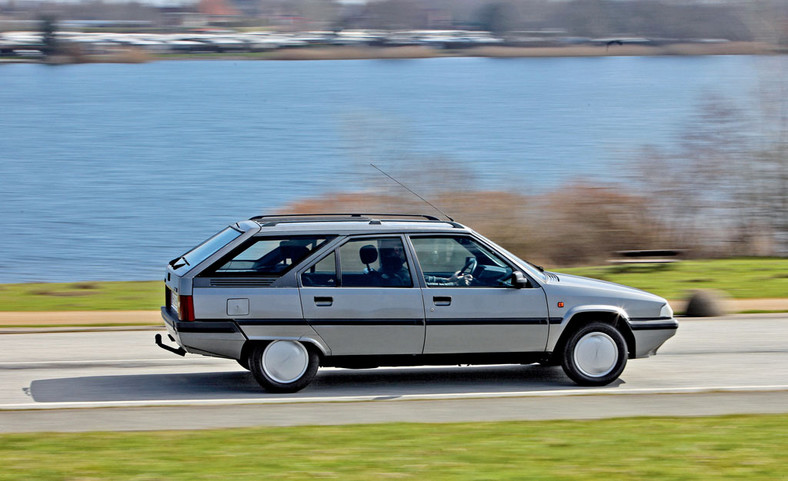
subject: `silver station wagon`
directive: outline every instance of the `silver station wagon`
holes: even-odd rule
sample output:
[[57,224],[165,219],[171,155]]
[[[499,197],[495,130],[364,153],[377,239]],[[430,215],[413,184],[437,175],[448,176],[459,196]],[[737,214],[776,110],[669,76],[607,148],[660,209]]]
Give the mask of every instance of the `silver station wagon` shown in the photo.
[[597,280],[549,272],[518,258],[462,224],[429,216],[382,214],[263,215],[231,225],[167,265],[165,304],[161,310],[171,340],[180,347],[165,344],[157,333],[156,344],[179,355],[190,353],[233,359],[251,372],[262,387],[271,392],[296,392],[309,384],[320,366],[367,368],[376,366],[539,363],[562,366],[567,376],[580,385],[606,385],[619,378],[629,358],[649,357],[676,332],[678,324],[666,299],[635,289]]

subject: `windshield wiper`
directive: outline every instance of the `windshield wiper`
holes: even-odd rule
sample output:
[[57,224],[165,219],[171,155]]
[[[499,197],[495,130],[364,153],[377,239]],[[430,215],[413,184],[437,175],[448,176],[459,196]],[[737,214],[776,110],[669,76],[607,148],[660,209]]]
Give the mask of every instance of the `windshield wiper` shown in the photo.
[[185,256],[181,256],[179,257],[174,259],[170,261],[169,265],[176,269],[184,265],[184,264],[177,264],[179,260],[181,260],[182,259],[185,265],[190,266],[189,262],[186,260]]
[[527,263],[538,270],[543,273],[545,272],[545,269],[541,266],[535,264],[528,261],[524,261]]

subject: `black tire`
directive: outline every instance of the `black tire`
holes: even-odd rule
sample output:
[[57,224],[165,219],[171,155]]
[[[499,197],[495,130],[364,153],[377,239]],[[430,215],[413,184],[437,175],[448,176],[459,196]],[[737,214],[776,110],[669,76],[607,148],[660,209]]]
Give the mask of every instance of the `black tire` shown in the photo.
[[307,386],[312,380],[316,374],[320,363],[319,355],[314,348],[297,341],[281,340],[254,347],[249,353],[248,362],[249,368],[258,383],[268,392],[287,393],[297,392]]
[[626,366],[628,354],[626,342],[622,334],[612,325],[595,322],[580,327],[569,336],[563,350],[561,362],[564,372],[577,384],[585,386],[600,386],[609,384],[617,379],[621,374]]

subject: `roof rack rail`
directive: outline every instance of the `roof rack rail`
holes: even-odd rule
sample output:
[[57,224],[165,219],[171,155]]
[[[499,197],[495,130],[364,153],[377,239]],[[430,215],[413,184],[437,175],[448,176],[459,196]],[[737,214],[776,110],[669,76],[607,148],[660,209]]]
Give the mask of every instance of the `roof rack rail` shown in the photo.
[[340,213],[319,213],[297,214],[270,214],[255,216],[248,220],[258,220],[266,218],[315,217],[340,217],[344,216],[353,218],[353,220],[370,218],[368,216],[381,217],[414,217],[423,218],[429,220],[437,221],[441,220],[434,216],[423,214],[395,213],[349,213],[344,212]]
[[420,214],[394,213],[313,213],[309,214],[270,214],[251,217],[249,220],[253,221],[264,222],[263,226],[274,226],[281,223],[293,223],[314,221],[315,222],[337,222],[360,221],[368,221],[372,224],[380,224],[381,220],[377,217],[384,217],[391,218],[385,220],[403,220],[411,222],[444,222],[458,228],[463,227],[454,221],[442,220],[432,215]]

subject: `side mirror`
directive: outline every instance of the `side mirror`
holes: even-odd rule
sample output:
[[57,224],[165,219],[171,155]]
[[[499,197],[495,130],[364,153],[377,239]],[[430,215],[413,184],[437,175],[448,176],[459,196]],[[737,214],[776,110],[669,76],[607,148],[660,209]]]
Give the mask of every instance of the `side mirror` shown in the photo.
[[518,271],[514,271],[512,275],[512,283],[513,287],[518,288],[523,288],[530,287],[530,283],[527,277],[525,277],[523,273]]

